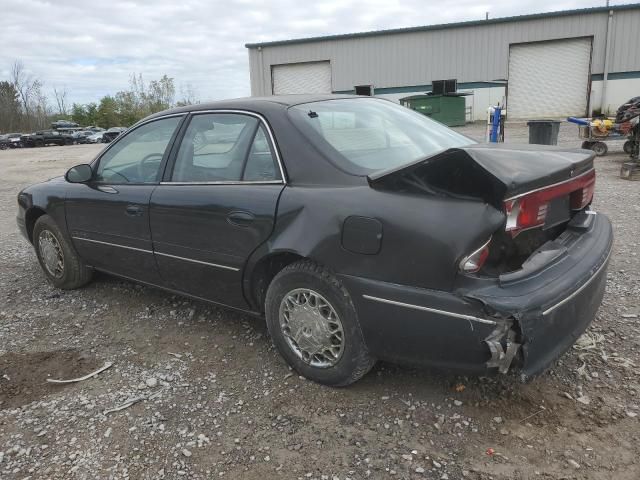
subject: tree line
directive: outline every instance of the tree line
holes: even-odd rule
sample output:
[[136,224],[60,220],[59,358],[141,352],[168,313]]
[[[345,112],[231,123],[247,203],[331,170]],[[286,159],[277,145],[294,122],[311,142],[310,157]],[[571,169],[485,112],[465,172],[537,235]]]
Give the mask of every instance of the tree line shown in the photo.
[[31,132],[36,130],[49,128],[52,121],[59,119],[71,120],[82,126],[98,126],[104,128],[118,126],[127,127],[149,115],[172,107],[198,103],[194,90],[190,85],[180,88],[179,100],[176,100],[176,91],[174,79],[164,74],[160,79],[145,82],[141,74],[131,74],[128,88],[113,95],[106,95],[98,101],[85,104],[74,103],[69,106],[67,88],[53,88],[53,99],[44,94],[44,81],[28,73],[21,61],[15,61],[11,67],[9,80],[0,80],[0,132],[6,133],[15,132]]

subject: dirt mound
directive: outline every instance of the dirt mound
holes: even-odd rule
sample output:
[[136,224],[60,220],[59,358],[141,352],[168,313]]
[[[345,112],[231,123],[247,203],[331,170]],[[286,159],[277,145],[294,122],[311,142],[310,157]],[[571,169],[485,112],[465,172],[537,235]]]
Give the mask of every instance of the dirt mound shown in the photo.
[[56,385],[48,383],[45,379],[71,379],[87,374],[99,367],[99,362],[96,358],[76,350],[60,350],[56,351],[23,353],[10,353],[0,356],[0,409],[15,408],[39,399],[60,390],[65,385]]

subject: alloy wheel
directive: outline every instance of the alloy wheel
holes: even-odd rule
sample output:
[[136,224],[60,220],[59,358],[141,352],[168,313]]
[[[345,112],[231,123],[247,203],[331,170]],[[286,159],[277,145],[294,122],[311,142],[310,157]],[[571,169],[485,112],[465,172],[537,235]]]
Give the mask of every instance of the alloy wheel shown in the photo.
[[61,278],[64,274],[64,254],[61,245],[53,233],[48,230],[43,230],[40,234],[38,240],[38,246],[41,256],[44,265],[49,274],[56,278]]
[[328,368],[334,366],[340,359],[343,353],[345,341],[342,323],[336,311],[326,298],[311,289],[300,288],[288,292],[283,298],[280,305],[279,314],[280,327],[288,345],[296,355],[304,362],[314,367],[321,368]]

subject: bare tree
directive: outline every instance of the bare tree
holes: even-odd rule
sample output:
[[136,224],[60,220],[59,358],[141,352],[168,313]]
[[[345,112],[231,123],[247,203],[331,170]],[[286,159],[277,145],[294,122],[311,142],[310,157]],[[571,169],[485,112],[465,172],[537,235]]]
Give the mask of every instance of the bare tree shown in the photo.
[[47,121],[47,117],[50,113],[47,99],[43,92],[43,83],[38,79],[27,73],[22,62],[17,59],[12,65],[10,82],[17,91],[23,116],[22,127],[27,129],[31,129],[46,126]]
[[30,109],[32,93],[32,83],[31,78],[25,71],[23,63],[17,59],[12,65],[11,74],[11,82],[18,93],[21,104],[21,107],[24,111],[25,116],[27,119],[27,123],[30,116]]
[[44,93],[42,88],[43,84],[39,80],[35,80],[32,85],[32,111],[35,112],[35,128],[47,128],[49,117],[52,113],[49,105],[47,96]]
[[60,91],[54,87],[54,94],[58,109],[58,113],[63,116],[68,116],[67,105],[67,90],[64,86]]
[[178,106],[184,106],[198,104],[199,102],[198,96],[195,89],[191,83],[187,83],[180,86],[180,100],[175,104]]

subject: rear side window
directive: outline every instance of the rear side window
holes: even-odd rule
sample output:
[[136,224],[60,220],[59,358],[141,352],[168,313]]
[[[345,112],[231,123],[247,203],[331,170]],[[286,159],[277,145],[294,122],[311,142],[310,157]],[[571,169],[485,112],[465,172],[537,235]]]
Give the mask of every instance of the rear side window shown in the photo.
[[251,149],[250,149],[242,180],[245,181],[266,181],[281,180],[281,176],[272,147],[267,138],[264,126],[260,126],[256,133]]
[[171,180],[175,182],[198,182],[237,181],[241,180],[247,154],[258,126],[258,120],[252,116],[236,114],[201,114],[193,117],[186,131],[178,152]]
[[212,113],[197,115],[193,117],[186,131],[178,152],[171,178],[172,182],[218,182],[241,181],[269,181],[281,179],[272,145],[268,140],[265,129],[256,117],[240,114]]

